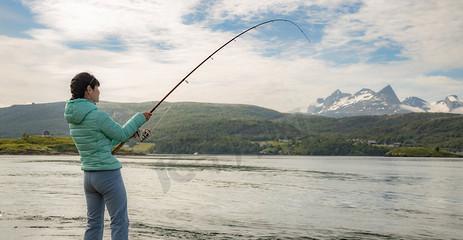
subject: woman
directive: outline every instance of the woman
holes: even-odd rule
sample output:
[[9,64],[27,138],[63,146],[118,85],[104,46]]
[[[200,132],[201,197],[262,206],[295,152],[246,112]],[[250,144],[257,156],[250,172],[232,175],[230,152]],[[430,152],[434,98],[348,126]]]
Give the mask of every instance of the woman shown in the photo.
[[103,235],[104,214],[105,204],[111,218],[111,240],[117,240],[128,239],[128,227],[129,223],[127,209],[127,198],[124,183],[120,172],[121,164],[111,153],[112,148],[119,143],[128,140],[151,116],[150,112],[137,113],[122,126],[117,123],[105,112],[98,110],[96,104],[99,100],[99,81],[91,74],[84,72],[76,75],[72,80],[70,85],[72,98],[66,102],[64,117],[69,124],[70,134],[79,152],[81,161],[81,168],[84,172],[84,187],[87,205],[87,225],[84,240],[95,240],[102,239]]

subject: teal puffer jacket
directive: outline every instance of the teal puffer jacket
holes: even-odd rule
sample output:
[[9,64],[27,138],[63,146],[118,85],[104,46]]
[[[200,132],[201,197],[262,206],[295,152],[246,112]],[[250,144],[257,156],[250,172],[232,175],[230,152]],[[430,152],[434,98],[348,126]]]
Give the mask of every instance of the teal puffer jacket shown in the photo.
[[122,126],[122,127],[116,122],[106,113],[99,110],[94,103],[86,99],[80,98],[79,99],[69,100],[66,103],[64,116],[69,124],[70,134],[79,152],[81,159],[81,169],[85,171],[102,170],[112,170],[121,168],[121,164],[111,153],[113,147],[119,143],[127,141],[137,130],[137,129],[147,121],[142,113],[137,113]]

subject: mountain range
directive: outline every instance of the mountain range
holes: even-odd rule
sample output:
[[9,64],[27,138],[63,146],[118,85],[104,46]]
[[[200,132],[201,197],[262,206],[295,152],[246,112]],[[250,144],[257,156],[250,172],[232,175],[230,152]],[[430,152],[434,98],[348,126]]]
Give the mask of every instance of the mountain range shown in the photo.
[[415,112],[433,112],[456,113],[463,113],[463,101],[459,100],[458,96],[454,95],[450,95],[442,100],[434,102],[430,102],[414,96],[408,97],[401,102],[392,87],[389,85],[377,92],[367,88],[364,88],[353,94],[343,92],[338,89],[325,98],[318,98],[315,104],[310,105],[307,109],[307,113],[316,115],[320,115],[332,117],[361,116],[366,115],[386,115]]

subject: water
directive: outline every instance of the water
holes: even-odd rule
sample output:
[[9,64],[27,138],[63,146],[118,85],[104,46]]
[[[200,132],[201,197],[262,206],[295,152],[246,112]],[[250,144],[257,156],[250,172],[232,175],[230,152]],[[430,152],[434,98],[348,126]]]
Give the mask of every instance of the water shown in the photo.
[[[210,156],[162,155],[158,156],[126,157],[120,158],[124,165],[122,172],[128,194],[131,239],[463,239],[463,161],[456,159],[359,157],[292,157]],[[81,239],[85,228],[85,202],[82,183],[83,177],[77,156],[0,156],[0,239]],[[109,219],[106,214],[105,229],[105,239],[109,239]]]

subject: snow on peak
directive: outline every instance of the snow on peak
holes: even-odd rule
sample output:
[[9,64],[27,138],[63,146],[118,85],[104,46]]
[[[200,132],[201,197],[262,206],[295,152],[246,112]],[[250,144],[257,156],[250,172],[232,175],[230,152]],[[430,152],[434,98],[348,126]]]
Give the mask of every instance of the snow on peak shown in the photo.
[[457,96],[455,95],[450,95],[446,97],[446,100],[450,102],[459,102],[459,100]]
[[342,98],[339,99],[326,109],[330,111],[331,111],[339,109],[346,106],[355,104],[363,101],[367,101],[376,98],[375,94],[372,90],[368,89],[362,89],[354,95],[346,96]]
[[401,103],[401,107],[403,107],[403,105],[407,105],[415,108],[419,108],[425,111],[429,110],[429,103],[426,101],[420,98],[412,96],[413,97],[408,97]]
[[362,88],[362,89],[354,94],[355,95],[370,94],[374,94],[375,92],[373,90],[366,88]]
[[450,112],[450,108],[448,106],[445,102],[446,101],[437,101],[439,102],[432,103],[430,106],[430,112]]

